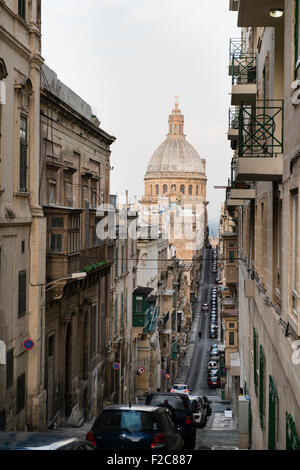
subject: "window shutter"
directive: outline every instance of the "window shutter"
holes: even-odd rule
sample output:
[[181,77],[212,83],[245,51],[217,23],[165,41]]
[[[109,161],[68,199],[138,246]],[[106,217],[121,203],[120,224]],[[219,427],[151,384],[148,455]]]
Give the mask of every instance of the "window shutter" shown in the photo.
[[19,271],[18,288],[18,317],[24,316],[26,313],[26,271],[21,271],[20,273]]

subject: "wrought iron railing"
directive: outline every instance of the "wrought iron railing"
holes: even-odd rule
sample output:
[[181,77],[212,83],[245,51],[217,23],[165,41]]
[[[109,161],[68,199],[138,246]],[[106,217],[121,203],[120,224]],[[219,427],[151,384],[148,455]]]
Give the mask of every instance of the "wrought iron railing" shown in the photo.
[[230,43],[229,50],[230,58],[232,58],[232,56],[239,57],[242,55],[245,55],[246,49],[246,41],[241,39],[232,38],[230,39]]
[[229,129],[239,129],[239,109],[235,108],[229,108]]
[[239,119],[239,132],[238,153],[239,157],[273,157],[277,154],[283,154],[283,100],[257,100],[255,106],[251,106],[242,104],[240,108]]
[[237,57],[233,55],[232,58],[232,85],[245,84],[256,84],[256,55],[250,54],[244,54]]

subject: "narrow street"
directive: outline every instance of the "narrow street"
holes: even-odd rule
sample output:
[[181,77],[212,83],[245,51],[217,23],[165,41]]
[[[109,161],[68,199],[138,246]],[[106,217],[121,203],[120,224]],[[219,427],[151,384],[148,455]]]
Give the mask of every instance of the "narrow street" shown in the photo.
[[[218,274],[212,273],[212,251],[209,249],[205,249],[205,259],[200,277],[200,284],[198,298],[195,305],[194,318],[192,329],[191,344],[194,345],[187,374],[185,379],[187,384],[192,390],[192,394],[201,396],[206,395],[212,403],[212,415],[208,417],[206,427],[197,429],[196,449],[209,449],[213,446],[238,446],[238,438],[235,421],[231,420],[225,420],[224,415],[224,410],[232,405],[229,402],[221,400],[221,393],[220,388],[214,389],[210,389],[207,384],[207,364],[209,360],[209,349],[212,344],[219,342],[219,339],[209,338],[209,312],[202,312],[201,307],[203,303],[208,303],[210,306],[211,292]],[[201,340],[198,336],[198,331],[202,331]],[[219,337],[221,324],[219,319]]]

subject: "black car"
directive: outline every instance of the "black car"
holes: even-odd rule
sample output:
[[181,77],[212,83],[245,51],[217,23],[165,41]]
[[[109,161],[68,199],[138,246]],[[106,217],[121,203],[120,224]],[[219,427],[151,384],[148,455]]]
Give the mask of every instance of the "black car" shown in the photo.
[[211,402],[212,401],[208,400],[207,396],[203,396],[202,398],[203,402],[203,407],[204,405],[206,410],[207,416],[210,416],[212,413]]
[[157,406],[161,405],[163,406],[168,405],[172,407],[175,413],[175,424],[183,429],[181,434],[184,440],[185,444],[185,448],[190,449],[194,449],[195,445],[196,437],[196,426],[192,410],[190,401],[187,395],[181,393],[161,392],[155,392],[147,395],[145,402],[146,405],[150,405]]
[[210,330],[209,334],[210,338],[217,338],[217,330],[215,329],[210,329]]
[[48,450],[95,450],[91,443],[77,437],[67,436],[54,432],[45,433],[41,432],[0,432],[0,450]]
[[131,451],[150,451],[155,449],[166,450],[182,450],[184,447],[184,442],[179,431],[171,417],[170,411],[166,408],[156,406],[134,405],[112,405],[104,408],[97,417],[91,429],[86,435],[86,439],[91,442],[97,450]]

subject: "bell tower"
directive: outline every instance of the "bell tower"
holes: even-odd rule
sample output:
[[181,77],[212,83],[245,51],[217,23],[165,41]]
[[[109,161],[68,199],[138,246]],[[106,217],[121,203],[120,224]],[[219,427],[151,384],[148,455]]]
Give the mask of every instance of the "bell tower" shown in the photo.
[[175,106],[173,110],[172,109],[172,114],[169,115],[169,130],[168,137],[176,138],[179,137],[184,137],[184,132],[183,134],[184,126],[184,117],[181,113],[181,110],[179,109],[178,98],[179,98],[176,94],[175,99]]

